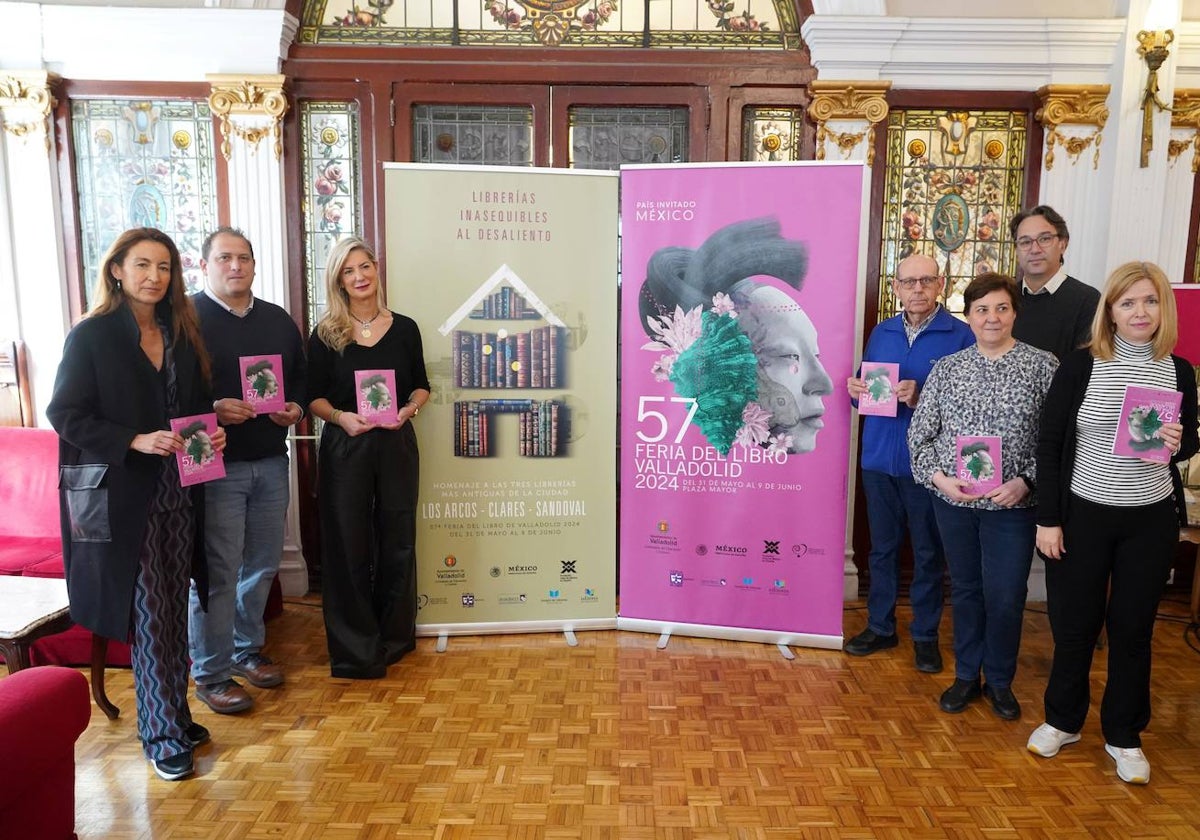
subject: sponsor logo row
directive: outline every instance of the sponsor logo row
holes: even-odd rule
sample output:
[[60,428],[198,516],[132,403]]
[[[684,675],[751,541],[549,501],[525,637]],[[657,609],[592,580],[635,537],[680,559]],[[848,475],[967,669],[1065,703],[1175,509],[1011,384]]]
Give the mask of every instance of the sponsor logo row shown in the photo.
[[[548,604],[577,602],[582,603],[591,603],[600,600],[596,590],[592,588],[585,588],[582,594],[575,598],[570,597],[561,589],[546,589],[543,594],[515,593],[505,593],[495,596],[484,596],[471,592],[462,592],[455,596],[460,607],[469,609],[487,603],[493,603],[505,606],[518,606],[533,602],[539,602]],[[452,602],[453,598],[432,596],[426,593],[420,593],[417,600],[418,612],[430,606],[443,606]]]
[[[764,559],[781,558],[788,556],[795,558],[824,555],[824,549],[801,542],[794,542],[787,546],[783,545],[784,540],[761,538],[761,547],[734,543],[698,544],[693,548],[697,556],[705,556],[711,553],[718,556],[743,557],[758,555]],[[664,519],[658,521],[655,526],[655,531],[647,536],[646,547],[662,552],[679,552],[682,547],[677,537],[671,535],[671,523]]]
[[736,590],[749,591],[769,591],[775,593],[784,594],[789,592],[788,584],[786,578],[771,578],[761,579],[748,575],[737,577],[699,578],[688,575],[683,570],[670,570],[668,574],[669,586],[678,588],[693,584],[712,587],[728,587]]

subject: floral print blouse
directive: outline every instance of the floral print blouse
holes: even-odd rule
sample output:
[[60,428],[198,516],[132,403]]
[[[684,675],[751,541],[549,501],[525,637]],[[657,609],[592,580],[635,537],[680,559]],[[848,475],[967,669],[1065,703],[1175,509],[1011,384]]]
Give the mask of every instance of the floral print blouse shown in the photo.
[[[1018,341],[1015,346],[997,359],[988,359],[975,345],[945,357],[934,366],[921,392],[908,434],[914,480],[928,487],[947,503],[985,510],[1005,510],[989,498],[963,504],[951,501],[933,486],[932,477],[939,469],[947,476],[955,475],[955,442],[958,435],[1002,437],[1001,468],[1003,482],[1021,475],[1033,486],[1036,482],[1036,452],[1042,406],[1058,363],[1054,355]],[[1030,492],[1017,507],[1036,506],[1036,493]]]

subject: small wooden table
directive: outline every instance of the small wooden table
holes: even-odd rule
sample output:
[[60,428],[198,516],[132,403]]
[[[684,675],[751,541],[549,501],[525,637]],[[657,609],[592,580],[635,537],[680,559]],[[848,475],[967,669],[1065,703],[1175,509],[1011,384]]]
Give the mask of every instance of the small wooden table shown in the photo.
[[[32,643],[39,639],[65,631],[73,625],[69,612],[69,603],[65,579],[0,575],[0,651],[5,657],[9,675],[30,666],[29,652]],[[104,675],[106,645],[97,644],[98,637],[93,636],[92,661],[91,665],[93,697],[99,708],[111,719],[116,719],[120,710],[105,696]]]

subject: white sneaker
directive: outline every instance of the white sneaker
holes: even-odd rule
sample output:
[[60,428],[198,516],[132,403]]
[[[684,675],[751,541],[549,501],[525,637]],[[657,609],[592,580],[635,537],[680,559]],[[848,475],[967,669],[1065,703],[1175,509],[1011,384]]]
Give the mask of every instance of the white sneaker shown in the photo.
[[1027,743],[1027,748],[1030,752],[1047,758],[1055,756],[1063,746],[1078,742],[1080,738],[1080,733],[1069,733],[1058,729],[1047,723],[1043,723],[1033,731]]
[[1105,750],[1116,762],[1118,776],[1124,781],[1131,784],[1147,784],[1150,776],[1150,765],[1140,748],[1118,748],[1106,743]]

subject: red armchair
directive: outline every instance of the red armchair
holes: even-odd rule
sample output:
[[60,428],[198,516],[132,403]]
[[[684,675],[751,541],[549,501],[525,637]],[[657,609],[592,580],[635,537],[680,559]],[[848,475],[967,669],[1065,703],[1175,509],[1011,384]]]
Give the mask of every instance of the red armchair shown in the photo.
[[90,721],[90,704],[87,680],[78,671],[57,667],[36,667],[23,670],[0,679],[0,782],[0,836],[7,838],[36,838],[47,840],[67,840],[74,837],[75,801],[75,743]]
[[[0,427],[0,574],[52,578],[64,578],[58,494],[58,437],[52,429]],[[31,647],[30,658],[33,665],[85,665],[92,661],[92,634],[81,627],[75,626],[65,632],[40,639]],[[109,666],[126,667],[130,665],[129,645],[123,642],[108,641],[105,661]],[[275,579],[263,617],[270,619],[282,613],[283,602],[279,581]]]
[[[0,426],[0,510],[5,512],[0,518],[0,575],[20,575],[60,579],[64,577],[58,497],[58,438],[53,430]],[[73,627],[67,631],[36,641],[29,654],[33,665],[83,665],[91,662],[92,634],[80,627]],[[128,667],[131,661],[128,644],[113,642],[108,645],[106,661],[109,666]]]

